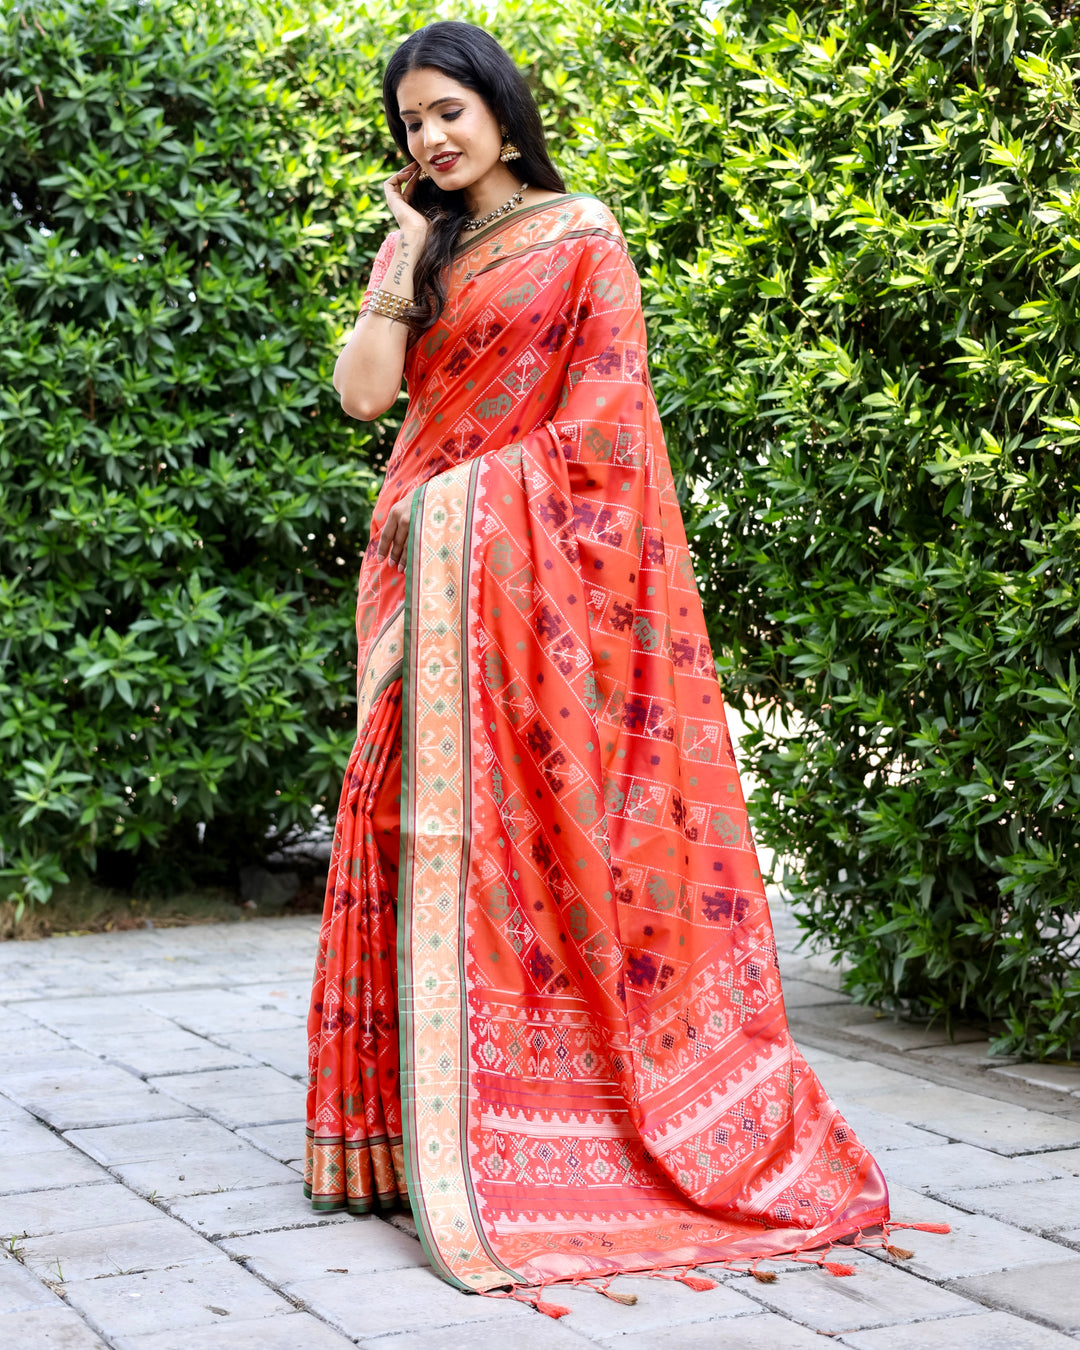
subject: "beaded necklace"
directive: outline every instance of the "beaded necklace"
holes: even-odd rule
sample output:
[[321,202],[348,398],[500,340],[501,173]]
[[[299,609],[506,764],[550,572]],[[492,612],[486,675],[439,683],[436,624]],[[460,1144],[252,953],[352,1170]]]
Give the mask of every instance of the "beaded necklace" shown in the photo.
[[501,206],[490,212],[482,218],[470,218],[463,221],[461,229],[469,231],[476,230],[481,228],[509,212],[522,203],[524,193],[528,188],[528,184],[522,184],[509,200]]

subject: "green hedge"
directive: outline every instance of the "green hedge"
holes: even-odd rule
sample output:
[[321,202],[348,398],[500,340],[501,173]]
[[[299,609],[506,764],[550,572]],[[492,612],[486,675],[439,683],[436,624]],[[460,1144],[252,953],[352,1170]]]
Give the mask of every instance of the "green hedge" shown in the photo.
[[[929,1014],[982,1016],[1001,1025],[1003,1048],[1067,1055],[1080,1030],[1080,718],[1076,653],[1080,611],[1080,394],[1076,289],[1080,274],[1080,120],[1074,88],[1072,9],[996,0],[707,6],[510,0],[490,25],[531,71],[570,186],[595,192],[618,210],[644,280],[658,395],[686,506],[728,699],[771,718],[743,749],[765,786],[753,803],[759,837],[794,862],[792,883],[805,924],[852,959],[848,985],[859,998]],[[0,841],[15,894],[40,900],[65,868],[152,888],[181,869],[204,881],[265,850],[266,831],[304,828],[314,805],[332,802],[352,736],[352,593],[379,466],[395,428],[347,424],[330,387],[330,365],[387,222],[377,186],[392,166],[376,88],[385,53],[432,11],[258,4],[48,0],[7,10],[0,22],[0,559]]]
[[631,246],[647,266],[654,376],[690,510],[706,604],[730,700],[769,716],[744,750],[765,786],[752,803],[759,838],[793,861],[789,879],[806,929],[850,957],[846,986],[861,999],[924,1014],[985,1018],[999,1027],[999,1049],[1067,1056],[1080,1032],[1080,698],[1077,654],[1080,635],[1080,122],[1074,80],[1077,27],[1070,10],[1007,0],[937,0],[891,5],[839,0],[829,4],[732,4],[709,23],[686,18],[686,6],[654,7],[615,39],[640,74],[627,88],[611,88],[580,133],[590,146],[597,189],[620,199]]
[[285,5],[274,23],[247,20],[244,6],[71,1],[6,8],[0,39],[0,558],[0,699],[5,715],[1,729],[0,836],[16,897],[40,900],[73,869],[149,890],[227,877],[230,866],[264,853],[267,828],[301,826],[334,793],[351,740],[349,612],[374,484],[370,432],[346,426],[329,381],[338,335],[350,321],[382,212],[371,196],[382,172],[381,139],[366,114],[377,95],[377,70],[349,54],[339,29],[304,22]]
[[[335,354],[354,319],[372,256],[391,225],[380,185],[398,163],[381,114],[381,66],[397,41],[431,17],[428,7],[167,0],[44,0],[4,6],[0,24],[0,871],[15,902],[46,901],[55,883],[83,874],[146,893],[235,878],[237,867],[266,854],[269,829],[280,839],[311,825],[313,807],[334,806],[354,734],[354,593],[380,468],[397,427],[350,424],[330,383]],[[575,108],[576,86],[551,54],[576,49],[589,17],[568,28],[560,5],[503,5],[503,20],[519,60],[539,70],[550,119]]]

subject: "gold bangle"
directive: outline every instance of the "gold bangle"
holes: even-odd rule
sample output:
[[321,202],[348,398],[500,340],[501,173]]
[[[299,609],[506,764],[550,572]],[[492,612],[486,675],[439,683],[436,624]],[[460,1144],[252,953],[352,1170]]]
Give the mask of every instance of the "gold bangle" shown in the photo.
[[404,316],[413,305],[412,298],[378,289],[368,289],[364,298],[363,311],[376,313],[397,321],[407,322]]

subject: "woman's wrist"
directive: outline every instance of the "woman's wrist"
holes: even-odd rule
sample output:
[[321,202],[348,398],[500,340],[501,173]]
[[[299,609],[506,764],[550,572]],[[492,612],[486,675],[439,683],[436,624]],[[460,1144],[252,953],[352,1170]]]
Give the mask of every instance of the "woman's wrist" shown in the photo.
[[407,231],[403,229],[399,231],[398,252],[407,250],[410,257],[416,259],[426,243],[428,231],[426,227],[421,229],[411,229]]
[[399,235],[394,253],[382,284],[388,290],[412,296],[414,271],[424,243],[411,234],[407,235],[402,231]]

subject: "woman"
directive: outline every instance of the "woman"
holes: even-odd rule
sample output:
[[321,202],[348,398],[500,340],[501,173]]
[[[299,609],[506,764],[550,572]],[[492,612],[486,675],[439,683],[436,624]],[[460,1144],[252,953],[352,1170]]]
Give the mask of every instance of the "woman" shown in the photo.
[[410,401],[378,503],[359,588],[359,732],[341,796],[311,1012],[307,1191],[317,1209],[373,1210],[408,1202],[434,1269],[461,1288],[478,1290],[810,1251],[888,1219],[882,1174],[832,1105],[788,1036],[770,922],[647,366],[638,280],[614,216],[595,198],[566,192],[544,146],[540,118],[519,72],[489,35],[465,23],[436,23],[412,35],[392,57],[383,83],[388,122],[410,165],[388,181],[385,194],[398,226],[378,252],[359,321],[335,368],[335,385],[348,414],[370,420],[390,409],[405,374]]

